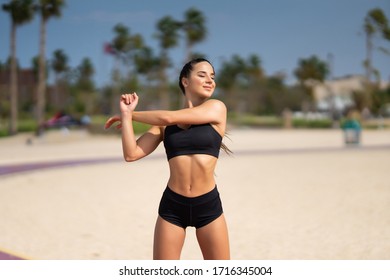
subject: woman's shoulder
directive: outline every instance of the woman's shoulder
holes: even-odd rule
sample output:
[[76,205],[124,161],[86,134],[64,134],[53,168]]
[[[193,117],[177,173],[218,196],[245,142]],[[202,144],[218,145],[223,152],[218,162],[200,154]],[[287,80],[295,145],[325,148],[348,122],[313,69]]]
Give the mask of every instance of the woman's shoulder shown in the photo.
[[221,100],[215,99],[208,99],[208,100],[204,102],[204,105],[212,107],[214,109],[216,109],[226,111],[226,105]]
[[164,126],[151,126],[146,133],[152,133],[154,135],[163,135],[166,127]]

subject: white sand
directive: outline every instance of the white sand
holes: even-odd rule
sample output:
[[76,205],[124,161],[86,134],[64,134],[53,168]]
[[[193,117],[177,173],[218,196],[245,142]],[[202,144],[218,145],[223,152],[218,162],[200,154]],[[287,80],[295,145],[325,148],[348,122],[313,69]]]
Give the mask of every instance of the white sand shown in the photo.
[[[390,259],[390,130],[364,131],[360,147],[345,148],[340,130],[239,130],[235,129],[230,132],[230,139],[225,139],[226,144],[236,153],[230,157],[222,154],[216,172],[217,179],[229,228],[232,259]],[[121,160],[121,142],[118,136],[93,137],[82,131],[72,131],[68,134],[60,132],[49,133],[42,139],[33,139],[33,145],[26,145],[27,134],[0,140],[0,165],[80,159],[118,158],[118,162],[64,167],[0,176],[0,248],[34,259],[151,259],[154,223],[157,216],[158,203],[168,177],[168,168],[162,144],[151,157],[134,163],[126,163]],[[189,227],[182,259],[202,259],[197,243],[194,229]]]

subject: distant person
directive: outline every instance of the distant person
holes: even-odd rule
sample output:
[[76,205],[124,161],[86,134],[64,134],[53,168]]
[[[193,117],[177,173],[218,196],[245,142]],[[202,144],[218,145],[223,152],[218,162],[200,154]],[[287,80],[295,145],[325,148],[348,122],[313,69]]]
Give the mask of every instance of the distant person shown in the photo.
[[358,111],[350,110],[347,114],[347,118],[344,122],[342,126],[342,127],[344,131],[345,144],[360,144],[361,132],[362,128],[359,120],[359,116],[357,112]]
[[83,115],[80,120],[81,125],[87,127],[91,124],[91,117],[88,115]]
[[[158,110],[154,111],[135,111],[139,98],[136,93],[122,95],[120,99],[120,106],[121,116],[114,116],[107,120],[105,127],[108,128],[116,122],[120,122],[117,127],[122,129],[122,141],[123,153],[125,160],[131,162],[142,158],[153,152],[163,140],[170,170],[170,176],[160,202],[157,221],[155,227],[153,255],[153,259],[180,259],[182,248],[184,244],[187,226],[192,226],[196,228],[196,236],[204,259],[230,259],[230,252],[227,225],[224,217],[222,205],[214,176],[214,172],[221,147],[229,153],[229,149],[222,143],[226,128],[227,108],[221,101],[210,99],[216,87],[214,69],[210,62],[201,58],[192,60],[183,66],[179,79],[179,85],[185,97],[184,109],[173,111]],[[132,121],[140,122],[153,125],[148,131],[137,139],[135,138]]]

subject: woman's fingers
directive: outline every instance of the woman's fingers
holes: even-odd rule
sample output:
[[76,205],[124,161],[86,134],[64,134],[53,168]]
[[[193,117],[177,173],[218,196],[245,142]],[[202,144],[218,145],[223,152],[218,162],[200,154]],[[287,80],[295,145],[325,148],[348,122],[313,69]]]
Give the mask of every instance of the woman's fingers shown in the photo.
[[132,94],[133,102],[134,102],[138,100],[138,96],[135,92]]
[[129,99],[129,98],[128,94],[122,94],[121,97],[121,102],[122,102],[127,105],[129,105],[130,104]]
[[[137,103],[138,101],[138,97],[136,93],[134,92],[135,93],[127,94],[122,94],[120,100],[120,102],[125,104],[128,105],[134,103],[135,106],[131,106],[134,107],[135,107]],[[121,120],[120,116],[116,116],[118,115],[114,116],[113,116],[108,119],[105,124],[104,127],[106,129],[110,128],[114,123],[119,122],[121,122],[114,128],[119,129],[123,128],[122,127]]]
[[138,97],[135,92],[134,93],[128,94],[122,94],[121,97],[121,101],[122,101],[127,105],[131,104],[132,103],[137,99],[138,99]]
[[114,117],[110,117],[106,122],[104,128],[107,129],[112,126],[115,122],[120,121],[120,117],[116,116],[112,116]]

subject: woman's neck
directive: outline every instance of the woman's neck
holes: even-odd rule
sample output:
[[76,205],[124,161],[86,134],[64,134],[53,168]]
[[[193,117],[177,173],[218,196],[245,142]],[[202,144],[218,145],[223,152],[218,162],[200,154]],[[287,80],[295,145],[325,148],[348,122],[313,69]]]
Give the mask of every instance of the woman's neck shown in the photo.
[[192,108],[200,105],[206,101],[208,99],[203,99],[191,97],[191,95],[187,94],[189,95],[185,95],[184,102],[184,108]]

